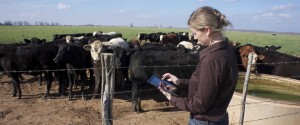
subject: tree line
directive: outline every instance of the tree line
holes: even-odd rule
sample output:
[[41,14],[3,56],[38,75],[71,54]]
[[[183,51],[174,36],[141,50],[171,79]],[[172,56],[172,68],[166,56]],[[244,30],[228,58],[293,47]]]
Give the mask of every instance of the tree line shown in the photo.
[[45,22],[39,21],[32,23],[31,23],[27,21],[15,21],[7,20],[3,22],[0,22],[0,25],[5,26],[58,26],[61,25],[57,22]]

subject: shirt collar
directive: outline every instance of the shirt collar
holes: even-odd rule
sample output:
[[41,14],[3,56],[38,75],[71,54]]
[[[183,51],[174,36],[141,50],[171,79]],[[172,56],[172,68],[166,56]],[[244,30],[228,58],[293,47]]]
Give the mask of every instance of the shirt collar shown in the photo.
[[213,52],[227,47],[229,43],[226,41],[222,41],[217,43],[216,43],[207,47],[200,52],[199,56],[200,58],[198,59],[202,60],[204,57]]

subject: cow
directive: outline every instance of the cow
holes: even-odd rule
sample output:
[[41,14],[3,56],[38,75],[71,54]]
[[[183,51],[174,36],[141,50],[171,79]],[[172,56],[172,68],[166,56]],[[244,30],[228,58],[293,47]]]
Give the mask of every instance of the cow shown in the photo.
[[282,46],[278,46],[273,45],[269,46],[265,46],[266,51],[267,50],[271,50],[276,51],[282,48],[280,47]]
[[[44,44],[38,44],[23,46],[13,47],[9,49],[5,52],[1,50],[0,56],[1,60],[0,61],[1,67],[2,67],[5,74],[12,78],[13,87],[12,96],[14,97],[18,96],[17,97],[19,100],[22,96],[22,92],[20,86],[19,76],[23,73],[27,73],[31,75],[37,75],[43,73],[44,73],[46,82],[47,82],[47,89],[43,97],[46,98],[49,96],[50,90],[52,84],[53,78],[52,73],[56,68],[56,64],[52,61],[56,54],[58,49],[58,46],[54,44],[50,43],[46,43]],[[60,85],[59,90],[59,94],[61,94],[61,88],[62,90],[61,83],[61,79],[59,79],[59,83]]]
[[[83,49],[83,44],[72,44],[67,43],[60,45],[57,54],[53,60],[53,61],[59,65],[64,65],[61,67],[66,67],[67,69],[68,78],[69,84],[69,93],[68,97],[69,101],[72,100],[73,85],[74,85],[77,80],[75,79],[79,76],[80,76],[80,80],[81,92],[82,99],[85,99],[84,94],[84,86],[83,82],[87,81],[86,70],[87,68],[90,69],[90,79],[94,78],[93,77],[93,73],[91,69],[89,68],[92,68],[91,56],[88,52]],[[93,85],[92,81],[89,85],[89,89],[92,90]]]
[[137,39],[132,39],[128,42],[129,48],[136,48],[141,46],[140,41]]
[[164,50],[166,51],[138,51],[133,53],[130,57],[129,68],[128,73],[128,77],[132,87],[132,109],[133,111],[138,113],[142,110],[141,106],[141,102],[138,91],[143,88],[145,88],[145,87],[150,84],[147,84],[147,80],[153,75],[162,76],[164,73],[169,72],[181,78],[189,78],[194,70],[199,60],[199,50],[196,52],[189,52],[185,53],[176,51],[168,50]]
[[255,72],[256,71],[256,67],[255,64],[257,60],[257,55],[255,47],[251,45],[243,45],[245,46],[240,46],[236,47],[237,62],[239,71],[246,71],[247,69],[248,62],[249,58],[248,58],[250,53],[251,54],[253,55],[252,57],[251,68],[251,72]]
[[280,46],[277,47],[273,45],[269,46],[262,47],[253,45],[251,44],[247,44],[242,46],[237,46],[236,49],[237,58],[239,67],[239,71],[246,71],[248,63],[248,57],[251,52],[253,55],[251,64],[251,69],[250,69],[253,73],[257,72],[257,66],[255,65],[258,59],[258,55],[268,50],[269,51],[276,51],[282,47]]
[[145,36],[146,38],[145,37],[146,41],[148,41],[152,43],[159,43],[160,41],[160,37],[161,35],[165,35],[167,33],[158,32],[156,33],[150,33]]
[[187,32],[178,32],[180,33],[176,33],[178,38],[178,41],[181,41],[179,42],[184,41],[189,41],[190,40],[189,37],[189,33]]
[[24,39],[24,42],[28,44],[39,44],[46,43],[46,39],[40,39],[36,37],[31,38],[30,40],[28,39]]
[[145,33],[140,33],[137,35],[137,39],[142,42],[143,40],[145,42],[147,34]]
[[93,92],[94,96],[93,95],[92,99],[96,98],[96,94],[98,94],[102,75],[102,67],[100,62],[101,60],[101,54],[106,52],[109,50],[114,50],[119,47],[125,50],[126,52],[129,48],[129,46],[127,42],[121,38],[114,38],[107,42],[102,42],[98,40],[95,41],[89,44],[83,46],[84,49],[90,52],[93,62],[93,66],[95,78],[95,87]]
[[163,44],[171,43],[172,44],[177,45],[179,42],[178,36],[175,34],[164,34],[166,35],[161,35],[160,38],[160,43]]
[[282,53],[275,51],[270,50],[266,50],[266,51],[261,52],[258,54],[257,67],[257,72],[260,73],[275,75],[285,77],[289,77],[291,78],[300,80],[300,75],[299,77],[300,71],[300,67],[299,62],[300,64],[300,58],[295,56]]

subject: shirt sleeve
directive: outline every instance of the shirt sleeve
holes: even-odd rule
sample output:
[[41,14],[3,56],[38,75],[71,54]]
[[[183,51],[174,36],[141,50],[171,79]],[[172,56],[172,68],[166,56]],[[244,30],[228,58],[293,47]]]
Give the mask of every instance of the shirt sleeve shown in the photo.
[[[182,110],[191,112],[192,113],[205,113],[213,103],[215,100],[216,95],[217,97],[217,93],[219,90],[219,84],[221,80],[218,69],[217,63],[216,63],[212,61],[203,61],[201,65],[200,64],[201,67],[197,66],[196,72],[194,73],[192,77],[197,77],[195,78],[190,78],[193,79],[197,79],[196,83],[192,84],[197,84],[196,91],[194,95],[192,97],[188,98],[184,98],[180,97],[172,96],[170,101],[172,105],[173,105]],[[190,80],[190,82],[194,82],[192,81]]]

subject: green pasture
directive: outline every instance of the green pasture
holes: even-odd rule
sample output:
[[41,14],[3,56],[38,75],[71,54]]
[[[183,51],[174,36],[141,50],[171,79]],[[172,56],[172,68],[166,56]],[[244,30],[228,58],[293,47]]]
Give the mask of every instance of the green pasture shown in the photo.
[[[135,38],[138,33],[164,32],[188,32],[190,29],[178,28],[160,28],[138,27],[125,27],[103,26],[0,26],[0,43],[14,43],[22,41],[26,38],[29,39],[35,37],[42,39],[47,39],[47,41],[51,41],[53,39],[52,35],[57,34],[61,34],[84,33],[90,33],[94,31],[98,31],[109,32],[113,31],[122,33],[124,38],[130,39]],[[274,36],[270,33],[247,32],[235,31],[225,31],[224,33],[229,39],[233,41],[240,42],[243,44],[250,43],[259,46],[274,45],[278,46],[282,46],[279,52],[300,56],[300,35],[282,34],[279,33],[278,35]]]

